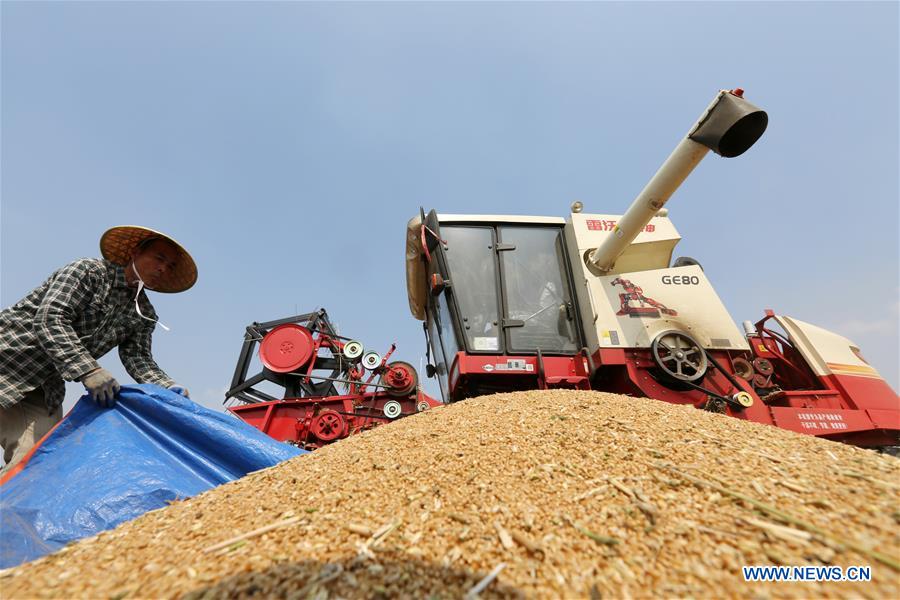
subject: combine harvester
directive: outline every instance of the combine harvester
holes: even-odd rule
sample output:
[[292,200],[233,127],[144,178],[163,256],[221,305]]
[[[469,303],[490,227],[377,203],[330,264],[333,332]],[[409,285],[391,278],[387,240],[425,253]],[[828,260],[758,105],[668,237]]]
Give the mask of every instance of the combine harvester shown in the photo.
[[[696,259],[670,259],[680,237],[663,206],[710,149],[724,157],[738,157],[751,147],[767,128],[767,114],[745,100],[739,90],[721,91],[623,215],[585,214],[576,202],[569,218],[421,213],[407,225],[406,270],[409,305],[414,318],[424,321],[429,377],[437,377],[444,403],[496,392],[556,388],[599,390],[686,404],[748,420],[867,447],[893,447],[900,444],[900,400],[850,340],[810,324],[766,310],[764,319],[738,330]],[[243,404],[229,408],[238,417],[275,438],[311,450],[366,429],[442,404],[419,390],[416,370],[406,362],[388,362],[394,346],[383,357],[336,333],[324,311],[249,326],[227,398]],[[247,376],[256,345],[263,368],[257,375]],[[280,399],[260,389],[265,381],[283,388]]]
[[710,149],[723,157],[738,157],[751,147],[767,128],[767,114],[743,99],[743,90],[721,91],[623,215],[585,214],[576,202],[569,218],[421,213],[407,225],[407,287],[411,314],[423,322],[429,352],[429,375],[436,374],[445,403],[495,392],[552,388],[593,389],[686,404],[756,422],[867,447],[890,447],[900,445],[900,399],[875,369],[865,362],[854,342],[819,327],[767,310],[759,322],[745,321],[740,332],[697,261],[686,257],[670,261],[679,237],[663,206]]

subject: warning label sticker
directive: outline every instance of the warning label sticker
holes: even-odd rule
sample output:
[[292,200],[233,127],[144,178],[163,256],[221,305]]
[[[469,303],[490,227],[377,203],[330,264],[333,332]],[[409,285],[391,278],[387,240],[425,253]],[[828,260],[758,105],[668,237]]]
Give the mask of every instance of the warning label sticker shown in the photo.
[[495,351],[499,349],[498,337],[473,337],[473,344],[475,351]]
[[499,371],[515,371],[534,372],[534,366],[523,359],[508,359],[505,363],[487,364],[482,367],[486,372]]
[[805,429],[834,430],[848,429],[848,425],[844,421],[843,416],[839,414],[829,413],[801,413],[797,415],[800,422],[801,427]]

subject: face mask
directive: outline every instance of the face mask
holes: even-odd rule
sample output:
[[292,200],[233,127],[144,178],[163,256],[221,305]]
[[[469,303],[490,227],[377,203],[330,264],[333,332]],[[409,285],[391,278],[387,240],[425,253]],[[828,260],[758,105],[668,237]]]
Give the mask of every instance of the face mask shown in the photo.
[[134,298],[135,306],[137,314],[142,318],[156,323],[164,330],[168,332],[171,329],[157,319],[149,318],[142,314],[138,301],[140,293],[145,286],[144,282],[137,270],[136,265],[132,261],[131,266],[138,280],[138,284],[137,291]]

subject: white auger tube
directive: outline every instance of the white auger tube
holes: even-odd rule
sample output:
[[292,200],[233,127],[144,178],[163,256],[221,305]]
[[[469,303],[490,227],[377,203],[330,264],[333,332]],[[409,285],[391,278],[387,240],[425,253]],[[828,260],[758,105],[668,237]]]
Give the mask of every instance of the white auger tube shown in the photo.
[[739,156],[752,146],[765,131],[767,124],[767,114],[741,98],[743,91],[738,89],[733,91],[720,91],[687,135],[677,146],[636,198],[608,237],[589,256],[589,263],[600,272],[610,272],[618,258],[662,207],[704,157],[710,149],[724,157]]

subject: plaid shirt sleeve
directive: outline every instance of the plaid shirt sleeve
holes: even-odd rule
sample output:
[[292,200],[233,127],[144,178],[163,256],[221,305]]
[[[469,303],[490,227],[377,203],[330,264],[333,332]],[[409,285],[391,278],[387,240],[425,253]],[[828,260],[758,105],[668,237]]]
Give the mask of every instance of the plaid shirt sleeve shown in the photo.
[[153,383],[166,388],[176,383],[157,365],[153,358],[151,346],[152,340],[152,334],[155,324],[147,327],[141,327],[135,331],[127,338],[119,343],[118,350],[121,361],[126,370],[137,383]]
[[99,275],[90,261],[77,261],[64,267],[57,272],[51,281],[44,297],[36,311],[33,322],[39,343],[55,365],[56,369],[65,380],[74,381],[83,375],[99,366],[81,342],[72,325],[77,313],[88,303],[97,284]]

